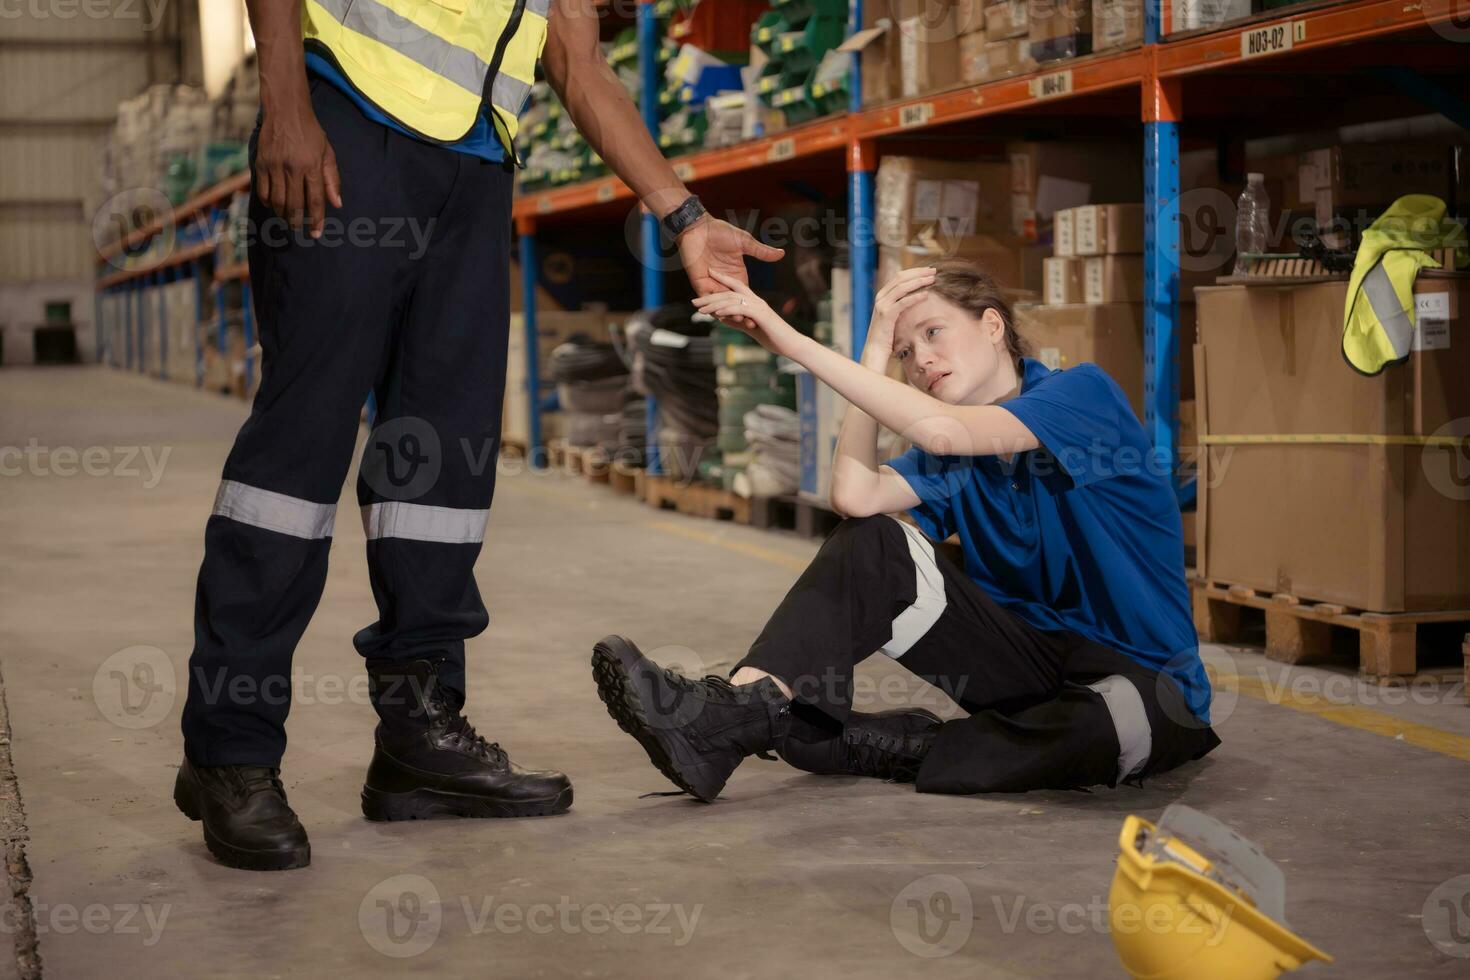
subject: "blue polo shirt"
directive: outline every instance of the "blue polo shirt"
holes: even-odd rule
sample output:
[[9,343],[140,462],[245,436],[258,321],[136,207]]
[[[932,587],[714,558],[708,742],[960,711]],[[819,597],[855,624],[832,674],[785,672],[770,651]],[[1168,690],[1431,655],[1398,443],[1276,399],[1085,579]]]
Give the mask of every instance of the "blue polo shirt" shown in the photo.
[[[308,49],[305,56],[308,71],[319,76],[347,95],[369,119],[410,137],[420,138],[392,120],[354,88],[331,61]],[[451,144],[446,144],[446,148],[494,162],[503,162],[506,158],[506,151],[483,109],[469,134],[463,139]]]
[[1040,630],[1068,630],[1118,651],[1176,680],[1194,714],[1208,723],[1211,688],[1200,659],[1184,571],[1182,524],[1167,460],[1154,452],[1122,389],[1101,369],[1090,362],[1055,371],[1030,358],[1024,360],[1020,394],[999,404],[1014,415],[1039,439],[1040,448],[1017,455],[1008,463],[995,456],[933,456],[916,447],[886,464],[905,477],[922,501],[911,513],[923,531],[937,541],[958,534],[963,547],[966,573],[999,604]]

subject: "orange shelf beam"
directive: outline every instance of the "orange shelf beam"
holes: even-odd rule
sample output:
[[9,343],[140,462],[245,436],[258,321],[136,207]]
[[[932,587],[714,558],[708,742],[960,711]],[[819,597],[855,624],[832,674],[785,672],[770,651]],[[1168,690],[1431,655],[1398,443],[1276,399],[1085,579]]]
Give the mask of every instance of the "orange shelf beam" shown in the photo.
[[119,270],[96,279],[94,289],[104,289],[128,281],[149,275],[155,272],[187,263],[213,254],[216,247],[213,242],[204,242],[177,251],[160,261],[144,266]]
[[1311,9],[1294,16],[1285,8],[1280,16],[1156,45],[1156,64],[1159,75],[1173,75],[1206,71],[1264,59],[1276,59],[1296,51],[1327,48],[1355,41],[1382,37],[1448,22],[1456,15],[1456,0],[1362,0],[1352,3]]
[[[178,206],[171,212],[169,220],[171,226],[176,227],[213,205],[249,187],[250,177],[248,171],[243,171],[225,179]],[[99,249],[99,264],[105,262],[112,256],[125,249],[141,244],[160,232],[164,226],[162,220],[155,220],[131,233],[124,239]]]

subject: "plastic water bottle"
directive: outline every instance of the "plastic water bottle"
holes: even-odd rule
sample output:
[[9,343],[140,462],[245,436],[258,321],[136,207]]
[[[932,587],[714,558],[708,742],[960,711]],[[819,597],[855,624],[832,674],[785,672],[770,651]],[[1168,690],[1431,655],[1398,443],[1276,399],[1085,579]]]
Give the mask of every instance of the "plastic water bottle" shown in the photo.
[[1266,252],[1268,244],[1270,202],[1264,186],[1264,175],[1260,173],[1249,173],[1247,186],[1238,199],[1235,236],[1236,256],[1234,271],[1235,275],[1246,275],[1247,270],[1244,256],[1248,253],[1258,254]]

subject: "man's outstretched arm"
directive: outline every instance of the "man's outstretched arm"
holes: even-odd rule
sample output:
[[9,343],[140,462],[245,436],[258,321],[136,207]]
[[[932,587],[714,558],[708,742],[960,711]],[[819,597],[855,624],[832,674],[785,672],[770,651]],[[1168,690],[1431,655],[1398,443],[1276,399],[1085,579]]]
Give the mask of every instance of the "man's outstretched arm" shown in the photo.
[[[633,190],[645,207],[661,220],[690,196],[688,190],[659,150],[622,83],[604,57],[599,42],[599,17],[593,0],[556,0],[549,23],[549,34],[542,61],[548,82],[561,100],[573,122],[614,173]],[[702,296],[723,288],[709,276],[713,270],[745,280],[744,256],[775,262],[785,252],[763,244],[749,234],[721,220],[706,215],[679,237],[681,259],[697,292]]]

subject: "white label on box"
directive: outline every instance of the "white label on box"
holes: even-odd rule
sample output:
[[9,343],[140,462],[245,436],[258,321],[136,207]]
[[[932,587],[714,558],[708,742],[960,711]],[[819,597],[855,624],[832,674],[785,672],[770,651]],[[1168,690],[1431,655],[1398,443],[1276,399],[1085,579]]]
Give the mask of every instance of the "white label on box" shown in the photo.
[[1096,254],[1101,251],[1099,247],[1099,224],[1098,209],[1094,206],[1086,206],[1073,209],[1073,246],[1076,254],[1085,255]]
[[1054,216],[1054,255],[1061,257],[1072,256],[1075,252],[1075,240],[1074,236],[1075,218],[1075,211],[1071,209],[1064,209],[1056,212]]
[[1090,304],[1100,304],[1105,302],[1104,289],[1104,281],[1105,259],[1100,256],[1084,259],[1084,302]]
[[944,191],[942,179],[922,179],[915,182],[913,198],[912,221],[928,223],[937,221],[940,217]]
[[1036,99],[1045,99],[1070,94],[1073,90],[1072,70],[1067,70],[1047,74],[1031,80],[1030,85],[1030,95]]
[[1070,261],[1065,259],[1058,259],[1050,258],[1043,261],[1045,284],[1044,301],[1046,305],[1061,305],[1069,302],[1070,298],[1067,294],[1068,274],[1070,270]]
[[1061,370],[1062,366],[1062,361],[1060,349],[1056,347],[1043,347],[1038,352],[1038,359],[1043,365],[1052,370]]
[[1292,48],[1295,33],[1291,23],[1273,25],[1242,31],[1240,37],[1241,57],[1245,59],[1284,52]]
[[945,230],[960,234],[974,234],[976,214],[979,204],[980,185],[978,181],[966,180],[949,180],[944,182],[940,212],[941,223]]
[[1416,322],[1411,348],[1416,351],[1450,349],[1450,294],[1445,292],[1415,295],[1415,306]]

